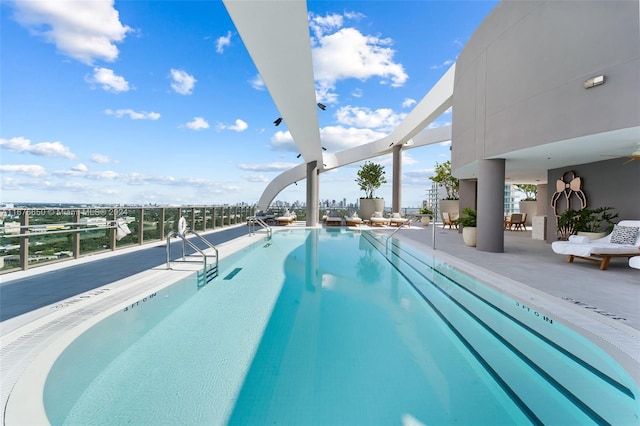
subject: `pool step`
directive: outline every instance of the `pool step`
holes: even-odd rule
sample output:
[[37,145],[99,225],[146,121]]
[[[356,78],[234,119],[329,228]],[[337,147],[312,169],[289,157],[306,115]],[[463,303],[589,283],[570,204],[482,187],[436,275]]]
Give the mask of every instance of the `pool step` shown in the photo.
[[[406,249],[396,240],[386,241],[385,236],[363,234],[364,238],[384,256],[409,280],[420,295],[439,315],[444,322],[520,408],[527,414],[533,423],[550,424],[554,423],[579,424],[591,423],[606,424],[603,413],[609,418],[617,416],[616,424],[630,424],[636,421],[634,415],[637,402],[632,392],[615,372],[607,369],[611,362],[602,350],[581,336],[569,330],[549,315],[528,306],[476,281],[452,267],[437,261],[425,252]],[[497,350],[498,346],[507,350]]]

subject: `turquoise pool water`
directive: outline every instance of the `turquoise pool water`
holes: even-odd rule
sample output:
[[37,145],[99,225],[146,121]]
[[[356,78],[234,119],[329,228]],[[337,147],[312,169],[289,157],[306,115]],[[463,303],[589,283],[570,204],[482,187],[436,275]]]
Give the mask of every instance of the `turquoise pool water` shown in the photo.
[[384,256],[385,242],[373,234],[337,230],[295,230],[274,233],[272,239],[262,241],[221,262],[221,276],[198,291],[195,277],[145,297],[85,332],[59,357],[48,376],[44,394],[45,409],[52,424],[282,424],[286,425],[551,424],[637,424],[636,390],[628,377],[604,352],[548,315],[531,310],[521,301],[509,299],[460,273],[398,243],[392,245],[390,261]]

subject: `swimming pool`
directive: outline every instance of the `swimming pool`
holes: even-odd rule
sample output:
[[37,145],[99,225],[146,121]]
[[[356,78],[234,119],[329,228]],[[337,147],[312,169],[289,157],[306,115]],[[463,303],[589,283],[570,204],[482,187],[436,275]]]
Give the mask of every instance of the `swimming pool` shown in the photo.
[[580,424],[595,423],[634,424],[638,422],[637,387],[623,369],[597,346],[568,328],[549,313],[529,307],[526,300],[513,299],[400,242],[389,245],[383,238],[365,231],[293,229],[276,233],[222,262],[220,277],[199,291],[194,277],[140,298],[82,334],[57,358],[46,380],[43,399],[46,413],[52,424],[269,424]]

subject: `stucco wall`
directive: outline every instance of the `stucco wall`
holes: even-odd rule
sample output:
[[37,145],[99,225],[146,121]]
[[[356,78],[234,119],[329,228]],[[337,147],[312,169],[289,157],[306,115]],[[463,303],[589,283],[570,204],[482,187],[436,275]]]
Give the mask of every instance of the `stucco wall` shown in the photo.
[[[563,173],[573,171],[582,181],[582,188],[587,200],[587,207],[592,208],[607,206],[614,207],[619,216],[617,220],[640,220],[640,161],[635,161],[624,164],[627,159],[621,158],[579,165],[574,165],[548,171],[547,218],[547,242],[557,240],[555,218],[551,204],[551,200],[556,189],[556,181],[563,178]],[[564,205],[559,211],[564,211]]]
[[[639,1],[504,1],[497,6],[476,31],[457,60],[453,99],[452,166],[456,169],[483,158],[496,157],[511,151],[576,137],[636,126],[640,124],[640,64]],[[587,78],[603,74],[608,78],[604,85],[587,90],[582,85]]]

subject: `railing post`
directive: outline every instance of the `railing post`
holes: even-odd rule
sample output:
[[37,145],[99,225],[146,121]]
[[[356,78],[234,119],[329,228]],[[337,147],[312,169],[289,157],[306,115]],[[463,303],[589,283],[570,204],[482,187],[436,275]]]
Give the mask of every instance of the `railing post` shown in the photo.
[[196,229],[195,224],[196,207],[192,207],[191,210],[191,218],[190,229],[194,230]]
[[110,230],[110,250],[115,252],[116,248],[116,238],[117,234],[116,229],[117,211],[114,207],[113,211],[112,218],[111,216],[112,221],[111,223],[113,227]]
[[143,245],[144,231],[144,208],[140,208],[139,211],[139,218],[138,239],[138,243],[139,245]]
[[71,228],[77,230],[72,235],[72,251],[74,259],[78,259],[80,256],[80,234],[79,230],[80,226],[80,209],[75,209],[72,216],[73,220],[76,224]]
[[158,228],[160,240],[164,239],[165,231],[165,209],[166,208],[162,207],[160,209],[158,223]]
[[[20,252],[20,266],[22,270],[28,270],[29,248],[29,239],[27,235],[19,237]],[[21,227],[19,233],[24,234],[29,234],[29,229],[27,228],[29,224],[29,217],[28,210],[24,209],[21,217],[20,224]]]

